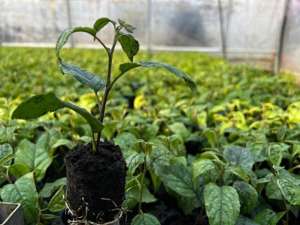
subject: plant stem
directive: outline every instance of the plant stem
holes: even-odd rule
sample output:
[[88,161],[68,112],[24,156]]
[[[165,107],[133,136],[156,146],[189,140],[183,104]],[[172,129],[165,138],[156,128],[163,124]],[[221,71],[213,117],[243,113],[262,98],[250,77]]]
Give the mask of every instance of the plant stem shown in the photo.
[[[108,66],[106,84],[104,94],[102,99],[102,103],[100,111],[100,117],[99,119],[101,123],[103,123],[105,114],[105,109],[109,93],[111,89],[110,85],[111,85],[112,66],[113,62],[113,56],[115,48],[117,43],[118,34],[118,30],[119,29],[115,28],[115,33],[113,42],[112,47],[107,53],[108,53]],[[97,149],[99,145],[101,137],[101,132],[102,131],[98,132],[97,141]]]
[[141,188],[139,198],[139,204],[138,206],[139,212],[142,212],[142,207],[141,209],[142,204],[143,196],[144,183],[144,179],[146,174],[147,169],[146,165],[147,161],[146,162],[147,158],[147,155],[145,154],[143,166],[143,168],[141,180]]

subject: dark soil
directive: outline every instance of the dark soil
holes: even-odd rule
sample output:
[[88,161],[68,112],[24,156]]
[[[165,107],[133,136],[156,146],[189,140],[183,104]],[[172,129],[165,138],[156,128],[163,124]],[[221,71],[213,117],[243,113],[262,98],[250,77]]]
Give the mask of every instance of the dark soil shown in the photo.
[[71,209],[76,211],[78,217],[84,215],[84,209],[88,209],[87,219],[92,221],[103,222],[111,221],[116,213],[115,209],[120,207],[125,197],[125,188],[126,164],[120,149],[119,147],[108,142],[100,144],[95,154],[91,150],[91,145],[80,145],[66,155],[65,160],[67,179],[67,201]]

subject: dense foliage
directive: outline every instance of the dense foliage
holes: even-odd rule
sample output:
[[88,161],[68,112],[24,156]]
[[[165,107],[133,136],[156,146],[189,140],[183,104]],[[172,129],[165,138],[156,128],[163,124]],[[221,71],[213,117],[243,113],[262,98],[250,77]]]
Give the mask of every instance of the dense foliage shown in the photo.
[[[256,224],[260,225],[291,224],[299,218],[300,190],[299,162],[300,158],[300,91],[292,77],[286,74],[275,76],[263,71],[243,66],[232,66],[219,59],[193,53],[161,53],[155,55],[155,59],[164,61],[180,68],[192,76],[198,86],[198,93],[193,93],[180,80],[164,75],[168,72],[157,70],[152,71],[138,70],[132,72],[116,86],[108,103],[107,117],[104,123],[103,136],[108,139],[114,139],[124,153],[128,166],[126,208],[133,209],[142,201],[144,207],[159,200],[159,194],[162,189],[174,200],[185,214],[197,213],[204,218],[208,217],[210,225]],[[89,90],[68,76],[63,76],[58,72],[54,49],[8,48],[0,48],[0,72],[1,76],[0,103],[0,167],[0,192],[2,201],[23,202],[26,224],[46,224],[54,219],[64,207],[63,197],[65,180],[64,176],[63,155],[79,142],[90,142],[90,130],[84,119],[69,111],[62,110],[42,117],[37,121],[27,122],[10,119],[14,109],[21,101],[33,95],[54,91],[57,96],[86,108],[90,108],[92,113],[97,113],[94,96]],[[77,49],[64,51],[64,58],[98,74],[104,74],[106,67],[104,52]],[[144,220],[157,224],[157,220],[150,214],[142,214],[132,222],[139,225]],[[126,55],[116,52],[116,60],[119,64],[126,61]],[[148,59],[147,55],[142,54],[139,59]]]

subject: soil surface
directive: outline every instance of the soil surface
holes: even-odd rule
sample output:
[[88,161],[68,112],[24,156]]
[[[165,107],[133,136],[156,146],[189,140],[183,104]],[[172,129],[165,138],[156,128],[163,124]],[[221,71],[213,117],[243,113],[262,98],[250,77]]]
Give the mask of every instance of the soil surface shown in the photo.
[[88,209],[87,215],[87,219],[94,221],[103,222],[112,220],[116,212],[111,210],[113,210],[120,207],[125,197],[126,164],[120,149],[119,147],[107,142],[100,144],[95,154],[91,150],[91,145],[80,145],[66,155],[65,160],[67,179],[67,200],[71,209],[76,211],[78,217],[86,214],[84,209]]

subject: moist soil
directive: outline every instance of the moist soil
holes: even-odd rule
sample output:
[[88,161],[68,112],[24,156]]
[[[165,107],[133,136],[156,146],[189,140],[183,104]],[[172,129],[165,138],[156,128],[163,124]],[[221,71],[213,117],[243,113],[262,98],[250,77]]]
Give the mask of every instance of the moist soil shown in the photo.
[[86,219],[97,222],[105,222],[113,220],[116,213],[115,209],[120,208],[125,196],[126,163],[119,147],[109,142],[104,142],[100,144],[95,153],[92,153],[90,144],[86,145],[80,145],[66,155],[65,160],[67,179],[67,192],[66,197],[70,208],[76,212],[77,218],[85,215],[85,208],[87,211]]

